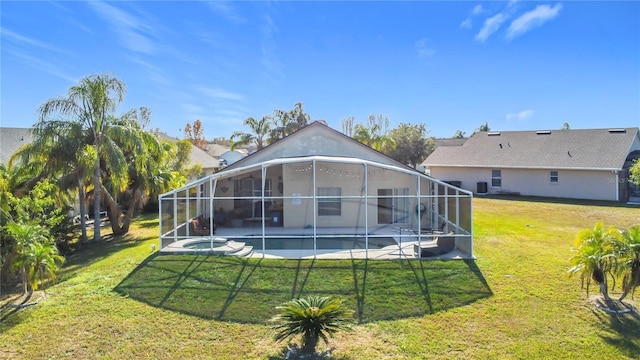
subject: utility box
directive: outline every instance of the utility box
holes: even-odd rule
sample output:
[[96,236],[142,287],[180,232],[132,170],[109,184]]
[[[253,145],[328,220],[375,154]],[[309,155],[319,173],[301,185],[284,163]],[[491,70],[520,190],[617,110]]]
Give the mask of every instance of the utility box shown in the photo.
[[488,183],[486,182],[477,182],[477,193],[484,194],[488,192]]

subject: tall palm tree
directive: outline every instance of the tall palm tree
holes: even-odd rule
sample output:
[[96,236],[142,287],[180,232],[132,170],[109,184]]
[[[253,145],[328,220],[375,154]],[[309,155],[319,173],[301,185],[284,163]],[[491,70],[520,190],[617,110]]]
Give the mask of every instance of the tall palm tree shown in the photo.
[[[73,86],[68,90],[67,97],[63,97],[51,99],[44,103],[38,110],[41,122],[54,115],[66,117],[71,121],[79,123],[82,127],[91,137],[91,143],[97,155],[91,169],[93,173],[94,203],[94,241],[100,241],[100,224],[99,220],[101,207],[100,191],[101,187],[101,171],[100,162],[103,155],[103,148],[107,147],[111,150],[116,150],[108,146],[109,140],[105,135],[105,131],[114,119],[113,114],[119,104],[123,101],[126,90],[125,84],[118,79],[107,74],[98,75],[94,74],[80,80],[78,85]],[[111,158],[118,157],[118,152],[109,152],[108,154]]]
[[[141,126],[138,111],[132,110],[119,119],[107,128],[108,137],[113,143],[113,147],[120,150],[126,162],[126,174],[117,176],[106,176],[103,182],[102,192],[114,235],[127,233],[135,212],[150,194],[158,194],[168,190],[169,185],[174,178],[170,167],[171,163],[170,154],[157,137],[145,131]],[[124,216],[120,216],[125,209],[127,210]],[[141,115],[149,111],[141,111]]]
[[307,298],[293,299],[276,308],[281,312],[270,320],[273,324],[276,331],[275,340],[280,341],[301,335],[302,337],[302,352],[306,354],[314,353],[320,338],[328,345],[328,337],[340,330],[352,330],[353,316],[354,311],[347,308],[340,299],[329,297],[311,296]]
[[246,126],[252,131],[248,133],[239,131],[234,132],[231,136],[232,143],[231,144],[231,151],[235,150],[235,148],[253,143],[256,143],[257,149],[258,150],[262,149],[265,145],[266,138],[269,134],[271,130],[271,124],[272,118],[269,116],[263,116],[261,120],[257,120],[252,117],[247,118],[242,124]]
[[576,246],[577,254],[570,259],[573,266],[569,269],[571,275],[578,273],[581,275],[582,285],[584,287],[586,282],[586,288],[588,294],[590,281],[593,280],[599,285],[600,291],[607,300],[609,300],[607,276],[612,272],[615,262],[615,249],[613,240],[615,237],[616,228],[605,229],[603,223],[597,222],[593,229],[586,229],[579,232],[576,238]]
[[87,241],[86,228],[86,202],[85,190],[91,175],[91,169],[96,160],[97,155],[94,148],[88,142],[89,138],[79,122],[65,121],[40,121],[33,127],[33,142],[22,147],[11,157],[9,164],[13,164],[18,161],[22,170],[27,172],[27,181],[22,184],[21,192],[27,192],[37,183],[45,178],[51,178],[56,180],[62,192],[73,192],[77,191],[82,233],[81,238],[82,243]]

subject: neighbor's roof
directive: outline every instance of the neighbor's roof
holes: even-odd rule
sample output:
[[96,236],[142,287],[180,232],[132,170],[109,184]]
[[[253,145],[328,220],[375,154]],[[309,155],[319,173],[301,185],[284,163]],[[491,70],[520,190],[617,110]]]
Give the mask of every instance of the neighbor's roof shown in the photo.
[[484,167],[507,168],[574,169],[621,170],[629,152],[640,149],[640,139],[638,135],[638,128],[621,128],[617,129],[580,129],[576,130],[479,132],[472,136],[461,146],[439,146],[422,164],[428,167]]
[[[189,166],[192,166],[196,164],[200,164],[204,169],[220,168],[220,160],[211,156],[205,151],[192,144],[191,145],[191,149],[189,162]],[[179,139],[171,137],[166,134],[162,132],[158,132],[154,133],[162,140],[167,141],[178,141]]]
[[22,128],[0,127],[0,163],[7,164],[11,156],[23,145],[33,142],[30,128]]
[[224,146],[217,144],[211,143],[209,143],[205,145],[205,149],[208,154],[214,157],[219,157],[226,152],[229,151],[229,147]]

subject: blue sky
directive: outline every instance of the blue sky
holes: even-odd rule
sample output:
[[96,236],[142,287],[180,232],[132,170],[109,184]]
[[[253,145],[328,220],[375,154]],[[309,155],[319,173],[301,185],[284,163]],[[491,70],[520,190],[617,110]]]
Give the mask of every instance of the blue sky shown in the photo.
[[495,2],[468,1],[450,2],[412,1],[401,2],[359,1],[222,2],[119,1],[115,2],[21,2],[1,1],[0,8],[1,127],[29,127],[37,121],[36,108],[51,97],[61,96],[84,75],[109,72],[127,84],[128,94],[118,113],[143,105],[152,109],[152,127],[182,138],[184,125],[198,119],[203,121],[206,138],[229,137],[234,130],[244,130],[242,123],[248,116],[259,118],[278,109],[290,110],[296,102],[303,102],[312,119],[323,119],[340,131],[342,119],[351,116],[364,123],[370,113],[387,115],[392,129],[400,123],[425,123],[434,137],[451,137],[458,129],[468,134],[487,121],[492,130],[560,129],[565,121],[575,128],[640,127],[640,2],[511,1]]

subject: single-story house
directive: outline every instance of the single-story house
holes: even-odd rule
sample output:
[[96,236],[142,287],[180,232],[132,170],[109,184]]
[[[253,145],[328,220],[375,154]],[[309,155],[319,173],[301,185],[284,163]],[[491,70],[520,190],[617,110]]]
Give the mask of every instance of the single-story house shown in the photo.
[[382,253],[413,257],[418,248],[445,233],[450,235],[453,253],[459,258],[472,258],[472,193],[432,178],[392,159],[319,122],[314,122],[300,130],[258,151],[218,172],[160,196],[160,248],[192,247],[213,250],[214,244],[228,250],[230,241],[246,244],[259,256],[276,256],[298,258],[340,252],[349,256],[374,257]]
[[493,131],[476,133],[461,146],[439,146],[423,163],[427,172],[431,176],[480,194],[517,194],[531,196],[619,201],[624,202],[640,197],[640,188],[628,182],[629,169],[635,159],[640,158],[640,140],[638,128],[613,128],[609,129],[592,129],[525,131]]

